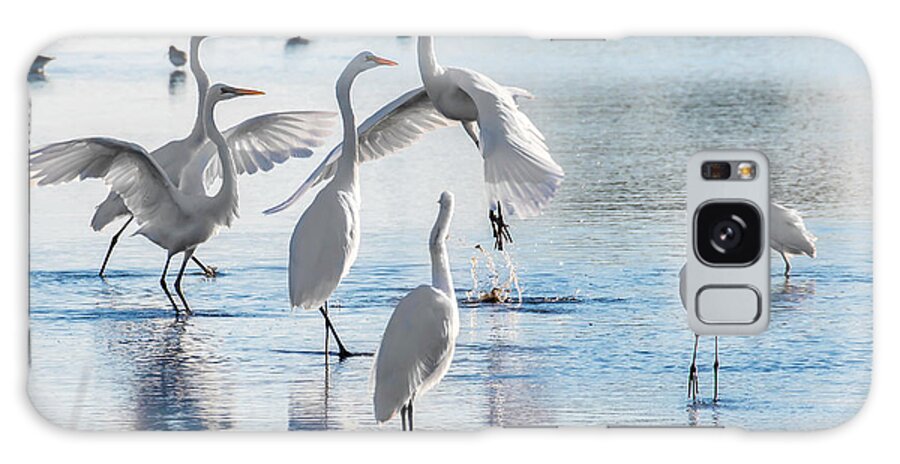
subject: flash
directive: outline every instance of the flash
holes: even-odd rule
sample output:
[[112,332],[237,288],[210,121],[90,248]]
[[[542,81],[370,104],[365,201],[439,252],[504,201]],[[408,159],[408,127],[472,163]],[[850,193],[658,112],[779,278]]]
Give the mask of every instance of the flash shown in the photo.
[[755,178],[756,174],[756,164],[752,162],[742,162],[737,165],[737,171],[738,177],[742,180],[751,180]]

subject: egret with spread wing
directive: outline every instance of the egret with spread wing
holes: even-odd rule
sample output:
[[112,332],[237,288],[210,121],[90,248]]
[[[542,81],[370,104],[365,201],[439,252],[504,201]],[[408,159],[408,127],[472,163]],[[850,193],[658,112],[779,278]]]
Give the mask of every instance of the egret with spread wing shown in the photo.
[[[531,98],[531,94],[522,89],[500,85],[485,75],[468,69],[441,66],[436,60],[432,37],[420,37],[417,50],[420,72],[424,86],[409,91],[385,106],[364,122],[359,129],[360,161],[377,159],[409,146],[421,138],[427,132],[459,123],[481,151],[484,161],[484,179],[486,184],[490,210],[489,214],[497,248],[502,250],[504,242],[511,240],[503,212],[526,218],[538,215],[554,196],[564,177],[564,171],[551,157],[541,132],[518,107],[517,98]],[[341,149],[338,145],[288,199],[264,212],[270,214],[283,210],[298,200],[305,192],[334,175]]]
[[318,309],[325,319],[325,352],[327,357],[329,330],[334,335],[342,358],[354,355],[344,347],[328,315],[327,301],[356,260],[360,242],[360,205],[358,133],[350,97],[352,83],[361,72],[385,65],[394,67],[397,63],[365,51],[360,53],[349,62],[336,82],[336,95],[343,124],[343,142],[333,179],[318,194],[299,219],[292,234],[289,251],[289,287],[291,306],[303,309]]
[[[272,113],[256,116],[226,130],[224,136],[234,157],[237,174],[269,171],[276,163],[282,163],[291,157],[309,157],[312,153],[311,147],[319,146],[329,133],[328,129],[334,116],[332,112],[295,111]],[[170,179],[180,190],[192,194],[204,193],[207,186],[220,177],[220,164],[215,156],[217,149],[206,133],[203,114],[207,92],[209,88],[209,79],[200,62],[200,45],[205,37],[192,37],[190,51],[190,69],[197,82],[198,92],[198,104],[193,129],[187,137],[169,142],[149,153]],[[99,272],[103,276],[112,253],[121,235],[133,220],[133,215],[116,191],[110,191],[106,199],[97,206],[91,221],[91,227],[98,232],[117,219],[127,217],[126,222],[112,237]],[[95,144],[80,143],[91,139],[77,139],[70,142],[69,149],[82,150],[101,147]],[[194,256],[193,261],[209,276],[215,276],[214,268],[204,265]]]
[[38,184],[53,184],[66,182],[76,179],[101,178],[117,193],[140,226],[135,233],[142,235],[168,252],[160,283],[178,317],[179,309],[167,286],[166,276],[172,256],[183,252],[183,260],[175,282],[175,289],[188,315],[192,313],[180,285],[186,265],[198,246],[213,237],[221,226],[229,226],[238,215],[238,192],[235,165],[228,143],[215,125],[214,108],[218,102],[246,95],[263,95],[260,91],[237,88],[222,84],[217,84],[209,88],[203,112],[203,119],[206,133],[218,149],[218,157],[223,166],[223,180],[220,190],[213,196],[191,194],[179,189],[158,162],[143,148],[135,144],[110,138],[91,138],[51,144],[33,151],[31,155],[31,167]]
[[444,192],[439,199],[440,210],[429,239],[432,271],[432,284],[419,286],[406,295],[397,305],[386,327],[377,353],[373,370],[374,382],[374,412],[376,421],[382,423],[391,419],[399,411],[401,415],[403,430],[413,430],[413,404],[415,399],[421,396],[440,382],[449,369],[455,350],[455,343],[459,333],[459,315],[446,246],[454,201],[452,193]]

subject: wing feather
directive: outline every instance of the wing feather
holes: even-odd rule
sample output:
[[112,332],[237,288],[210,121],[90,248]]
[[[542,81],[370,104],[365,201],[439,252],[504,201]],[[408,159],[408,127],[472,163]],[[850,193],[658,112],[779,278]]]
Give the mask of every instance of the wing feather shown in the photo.
[[530,217],[538,215],[554,196],[564,177],[564,171],[551,157],[543,135],[527,116],[519,110],[516,101],[517,97],[531,98],[531,94],[522,89],[501,86],[486,76],[474,71],[456,68],[447,68],[448,76],[473,100],[477,109],[482,153],[485,163],[484,170],[489,200],[492,207],[498,202],[502,203],[505,210],[520,217]]
[[156,161],[139,145],[111,138],[95,137],[72,140],[50,144],[32,151],[30,155],[30,168],[32,175],[39,185],[57,184],[77,179],[102,178],[112,190],[120,195],[139,223],[145,223],[166,212],[176,210],[183,206],[180,193]]
[[[266,172],[291,158],[305,158],[311,156],[313,152],[311,148],[320,146],[329,134],[336,113],[316,111],[291,111],[264,114],[250,118],[224,131],[223,135],[227,142],[234,158],[237,174],[254,174],[261,171]],[[221,164],[218,159],[216,145],[209,140],[201,148],[185,169],[180,186],[191,193],[201,193],[200,186],[207,190],[217,179],[221,178]],[[203,185],[198,181],[202,175]]]
[[[358,129],[358,144],[360,161],[365,162],[375,160],[408,147],[429,132],[455,124],[435,109],[423,87],[418,87],[407,92],[384,106],[363,122]],[[336,163],[342,152],[342,144],[337,144],[287,200],[263,212],[271,214],[281,211],[292,205],[308,191],[320,183],[333,177],[336,171]]]

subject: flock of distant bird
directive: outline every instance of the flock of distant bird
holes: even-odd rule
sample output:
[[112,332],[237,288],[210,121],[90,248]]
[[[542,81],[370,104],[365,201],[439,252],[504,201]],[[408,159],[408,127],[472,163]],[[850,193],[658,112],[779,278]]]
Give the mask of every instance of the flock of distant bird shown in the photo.
[[[437,62],[432,37],[419,37],[417,51],[422,86],[406,92],[357,125],[351,102],[351,86],[361,72],[398,63],[364,50],[349,61],[335,84],[344,140],[333,149],[288,199],[264,212],[270,214],[284,210],[317,185],[326,183],[298,220],[290,241],[288,274],[291,307],[319,310],[324,319],[326,357],[331,333],[335,338],[341,358],[362,354],[347,350],[328,315],[328,300],[354,263],[361,243],[359,164],[384,157],[411,145],[434,129],[460,124],[482,155],[492,233],[498,250],[511,239],[503,212],[523,218],[539,215],[554,196],[564,177],[563,169],[551,158],[542,133],[518,107],[518,99],[533,97],[523,89],[504,86],[473,70],[442,66]],[[99,177],[111,188],[107,197],[96,209],[90,225],[99,231],[117,219],[126,218],[123,226],[113,235],[100,269],[101,278],[121,234],[135,220],[140,227],[135,231],[168,252],[159,282],[177,317],[192,313],[181,285],[187,263],[194,262],[206,275],[215,276],[215,268],[202,263],[195,255],[196,248],[213,237],[221,226],[229,226],[238,214],[238,175],[267,171],[293,157],[308,158],[326,137],[335,114],[321,111],[292,111],[258,115],[221,132],[213,115],[217,103],[264,92],[221,84],[211,85],[199,59],[203,37],[192,37],[189,54],[170,46],[169,59],[176,68],[188,64],[198,86],[198,105],[194,127],[187,136],[150,151],[134,143],[107,137],[82,138],[54,143],[33,150],[30,155],[32,178],[41,186]],[[401,299],[392,314],[375,357],[373,402],[377,422],[386,422],[400,412],[404,429],[413,430],[413,401],[439,382],[450,366],[459,329],[459,317],[446,246],[454,202],[452,193],[444,192],[439,199],[439,213],[429,239],[432,267],[432,284],[418,287]],[[794,211],[773,204],[773,228],[772,247],[781,252],[789,272],[788,254],[815,255],[814,240]],[[183,254],[174,286],[181,308],[169,290],[166,278],[173,255]],[[45,61],[40,56],[31,70],[42,74]],[[694,364],[689,389],[696,385]]]

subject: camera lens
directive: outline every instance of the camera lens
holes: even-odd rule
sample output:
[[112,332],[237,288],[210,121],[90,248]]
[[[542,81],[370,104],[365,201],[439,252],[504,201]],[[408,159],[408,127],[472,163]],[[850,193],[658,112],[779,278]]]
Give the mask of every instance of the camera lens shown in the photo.
[[710,233],[714,248],[723,253],[736,248],[741,244],[743,234],[741,230],[745,227],[740,224],[741,221],[739,217],[735,216],[731,219],[728,219],[718,222]]
[[704,205],[697,211],[694,230],[695,240],[695,252],[701,260],[710,265],[750,265],[756,261],[762,250],[762,220],[758,209],[749,203],[739,202],[712,202]]

